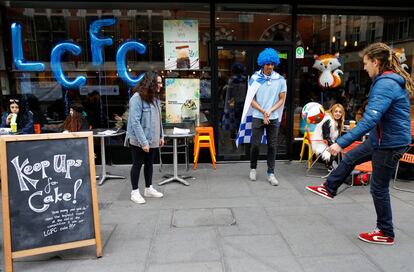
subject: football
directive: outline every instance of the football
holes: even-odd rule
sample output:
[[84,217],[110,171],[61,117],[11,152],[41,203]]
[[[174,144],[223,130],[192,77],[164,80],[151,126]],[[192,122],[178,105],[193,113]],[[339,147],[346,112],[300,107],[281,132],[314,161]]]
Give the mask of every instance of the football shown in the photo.
[[314,102],[310,102],[305,105],[302,110],[302,118],[309,124],[316,124],[320,122],[324,117],[325,112],[323,107],[321,104]]

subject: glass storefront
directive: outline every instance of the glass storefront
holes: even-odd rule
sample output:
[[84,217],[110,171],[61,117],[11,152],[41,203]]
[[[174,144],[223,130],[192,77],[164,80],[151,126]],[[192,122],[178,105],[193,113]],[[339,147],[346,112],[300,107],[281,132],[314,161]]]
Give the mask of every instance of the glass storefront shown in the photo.
[[[131,89],[120,77],[117,71],[116,54],[120,45],[129,40],[139,41],[147,46],[146,54],[127,53],[127,69],[132,77],[148,70],[157,70],[165,79],[199,79],[199,108],[197,125],[214,126],[215,131],[217,155],[219,160],[249,160],[249,145],[242,145],[236,148],[234,140],[237,134],[249,77],[258,69],[256,59],[261,50],[269,46],[279,51],[281,63],[275,70],[287,79],[288,93],[278,139],[278,158],[294,159],[298,157],[297,147],[305,129],[305,123],[300,114],[303,106],[310,101],[321,103],[326,110],[335,103],[341,103],[346,109],[346,120],[359,120],[358,112],[367,98],[371,82],[365,71],[358,53],[370,43],[382,41],[396,49],[409,74],[414,63],[414,17],[393,12],[382,11],[380,15],[351,9],[341,14],[336,10],[322,9],[304,10],[299,5],[277,4],[181,3],[124,3],[120,5],[113,2],[103,5],[96,2],[84,2],[74,5],[64,1],[48,6],[39,2],[10,1],[2,8],[0,35],[0,85],[1,113],[7,110],[9,97],[26,97],[30,108],[35,116],[35,123],[41,124],[43,132],[59,132],[63,121],[68,113],[68,106],[75,101],[83,105],[91,128],[125,127],[126,121],[117,121],[116,117],[121,116],[126,112]],[[166,65],[164,22],[168,20],[195,21],[198,25],[198,66],[194,68],[175,69]],[[64,54],[62,64],[65,75],[72,79],[80,75],[86,76],[86,85],[76,88],[65,88],[55,80],[50,67],[50,54],[55,45],[69,40],[82,48],[81,55]],[[45,70],[41,72],[24,72],[17,70],[13,62],[10,27],[12,23],[19,23],[22,27],[23,52],[25,60],[45,63]],[[116,24],[102,28],[100,35],[113,39],[113,45],[104,47],[103,64],[98,66],[92,64],[91,42],[89,34],[90,25],[95,19],[116,18]],[[336,87],[321,88],[318,82],[321,72],[313,67],[316,61],[328,58],[327,53],[340,62],[340,82]],[[164,89],[161,96],[163,103],[163,120],[166,120],[166,94]],[[177,54],[188,54],[187,47],[177,46]],[[302,48],[304,53],[298,55],[298,49]]]
[[[242,144],[237,149],[235,142],[241,119],[247,88],[247,83],[250,76],[256,71],[260,69],[257,64],[257,58],[259,54],[265,47],[261,46],[235,46],[217,46],[218,66],[217,111],[218,113],[216,122],[218,126],[216,130],[217,136],[219,140],[218,147],[218,154],[228,160],[248,160],[250,152],[250,144]],[[274,69],[286,79],[288,78],[290,53],[287,47],[277,46],[272,46],[278,51],[281,63]],[[286,122],[286,106],[279,131],[277,150],[279,155],[287,155],[287,140],[288,136]],[[267,151],[266,146],[263,145],[260,154],[265,155]],[[290,86],[288,82],[288,90]]]
[[[385,42],[400,54],[400,60],[405,66],[407,71],[412,74],[411,68],[414,63],[414,17],[406,16],[368,16],[361,14],[354,15],[322,14],[315,15],[309,14],[298,14],[297,19],[297,27],[305,52],[304,58],[296,60],[295,79],[295,88],[293,94],[294,116],[294,122],[293,137],[300,137],[304,134],[305,123],[300,117],[302,106],[311,101],[323,104],[324,108],[329,109],[334,103],[341,103],[345,108],[346,112],[345,121],[354,120],[359,121],[363,105],[367,98],[370,90],[371,80],[363,69],[363,63],[358,53],[368,45],[375,42]],[[341,78],[341,84],[335,88],[322,88],[318,85],[319,71],[312,67],[319,55],[339,53],[338,59],[341,65],[339,69],[343,71]]]

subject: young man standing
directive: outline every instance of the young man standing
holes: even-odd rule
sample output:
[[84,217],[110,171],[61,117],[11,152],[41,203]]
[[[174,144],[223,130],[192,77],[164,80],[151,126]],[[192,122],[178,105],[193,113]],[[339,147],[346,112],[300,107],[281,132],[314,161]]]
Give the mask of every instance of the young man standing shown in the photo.
[[[256,171],[260,145],[262,141],[262,137],[266,131],[267,149],[267,180],[274,186],[278,185],[278,181],[274,174],[275,167],[276,149],[278,127],[282,118],[283,108],[287,91],[286,80],[279,74],[272,69],[280,63],[279,55],[277,51],[271,48],[267,48],[258,55],[257,63],[262,68],[253,74],[249,81],[249,86],[244,107],[241,126],[242,129],[248,115],[252,115],[251,153],[250,160],[250,172],[249,177],[251,181],[256,181]],[[239,129],[239,140],[242,132]]]
[[390,245],[394,243],[394,236],[389,188],[389,184],[398,162],[411,141],[410,122],[410,107],[409,96],[414,89],[414,83],[407,72],[402,68],[395,54],[390,47],[383,43],[375,43],[363,50],[361,54],[363,58],[364,68],[373,80],[365,112],[357,126],[344,136],[338,138],[337,142],[329,147],[331,154],[336,155],[353,142],[369,132],[369,139],[349,152],[327,179],[327,182],[320,186],[307,186],[306,189],[320,196],[331,199],[336,195],[337,190],[351,172],[355,164],[372,160],[373,170],[370,187],[377,216],[377,223],[374,231],[360,234],[358,238],[363,241],[370,243]]

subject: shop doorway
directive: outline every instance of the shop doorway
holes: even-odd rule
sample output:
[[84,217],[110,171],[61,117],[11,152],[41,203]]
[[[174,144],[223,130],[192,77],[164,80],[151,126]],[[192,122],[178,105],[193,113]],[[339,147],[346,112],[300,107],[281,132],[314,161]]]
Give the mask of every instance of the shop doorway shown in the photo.
[[[291,63],[290,48],[286,46],[244,46],[226,45],[216,47],[216,52],[218,67],[217,71],[216,95],[216,118],[215,123],[217,155],[219,160],[249,160],[250,156],[250,144],[242,144],[237,148],[235,144],[235,140],[237,136],[247,89],[247,84],[250,77],[259,68],[256,60],[260,52],[267,47],[271,47],[279,51],[281,63],[274,69],[287,80],[288,93],[286,101],[282,120],[278,135],[277,154],[277,159],[287,158],[290,131],[290,127],[286,121],[288,105],[290,83],[289,80],[289,64]],[[260,150],[260,159],[265,159],[265,155],[267,151],[266,146],[263,145]]]

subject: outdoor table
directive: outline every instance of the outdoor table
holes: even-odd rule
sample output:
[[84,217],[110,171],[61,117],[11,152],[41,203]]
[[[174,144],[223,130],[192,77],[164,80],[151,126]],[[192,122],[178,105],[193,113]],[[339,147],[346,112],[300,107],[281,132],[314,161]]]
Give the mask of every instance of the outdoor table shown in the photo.
[[107,179],[125,179],[125,177],[124,176],[120,176],[109,174],[111,173],[106,172],[106,166],[105,145],[105,138],[113,137],[122,135],[126,133],[125,130],[120,129],[116,130],[112,130],[108,129],[109,130],[101,129],[94,129],[93,132],[93,137],[100,138],[101,158],[102,169],[102,173],[101,176],[97,176],[97,178],[101,177],[100,178],[98,185],[102,185]]
[[[178,175],[178,169],[177,142],[179,138],[189,138],[194,137],[195,133],[191,132],[187,134],[173,134],[171,129],[171,131],[168,130],[167,132],[164,132],[164,137],[167,138],[171,138],[173,141],[173,176],[166,179],[158,183],[158,185],[163,185],[170,182],[175,181],[177,181],[189,187],[189,183],[183,179],[183,178]],[[188,176],[187,176],[186,178],[192,178]]]

